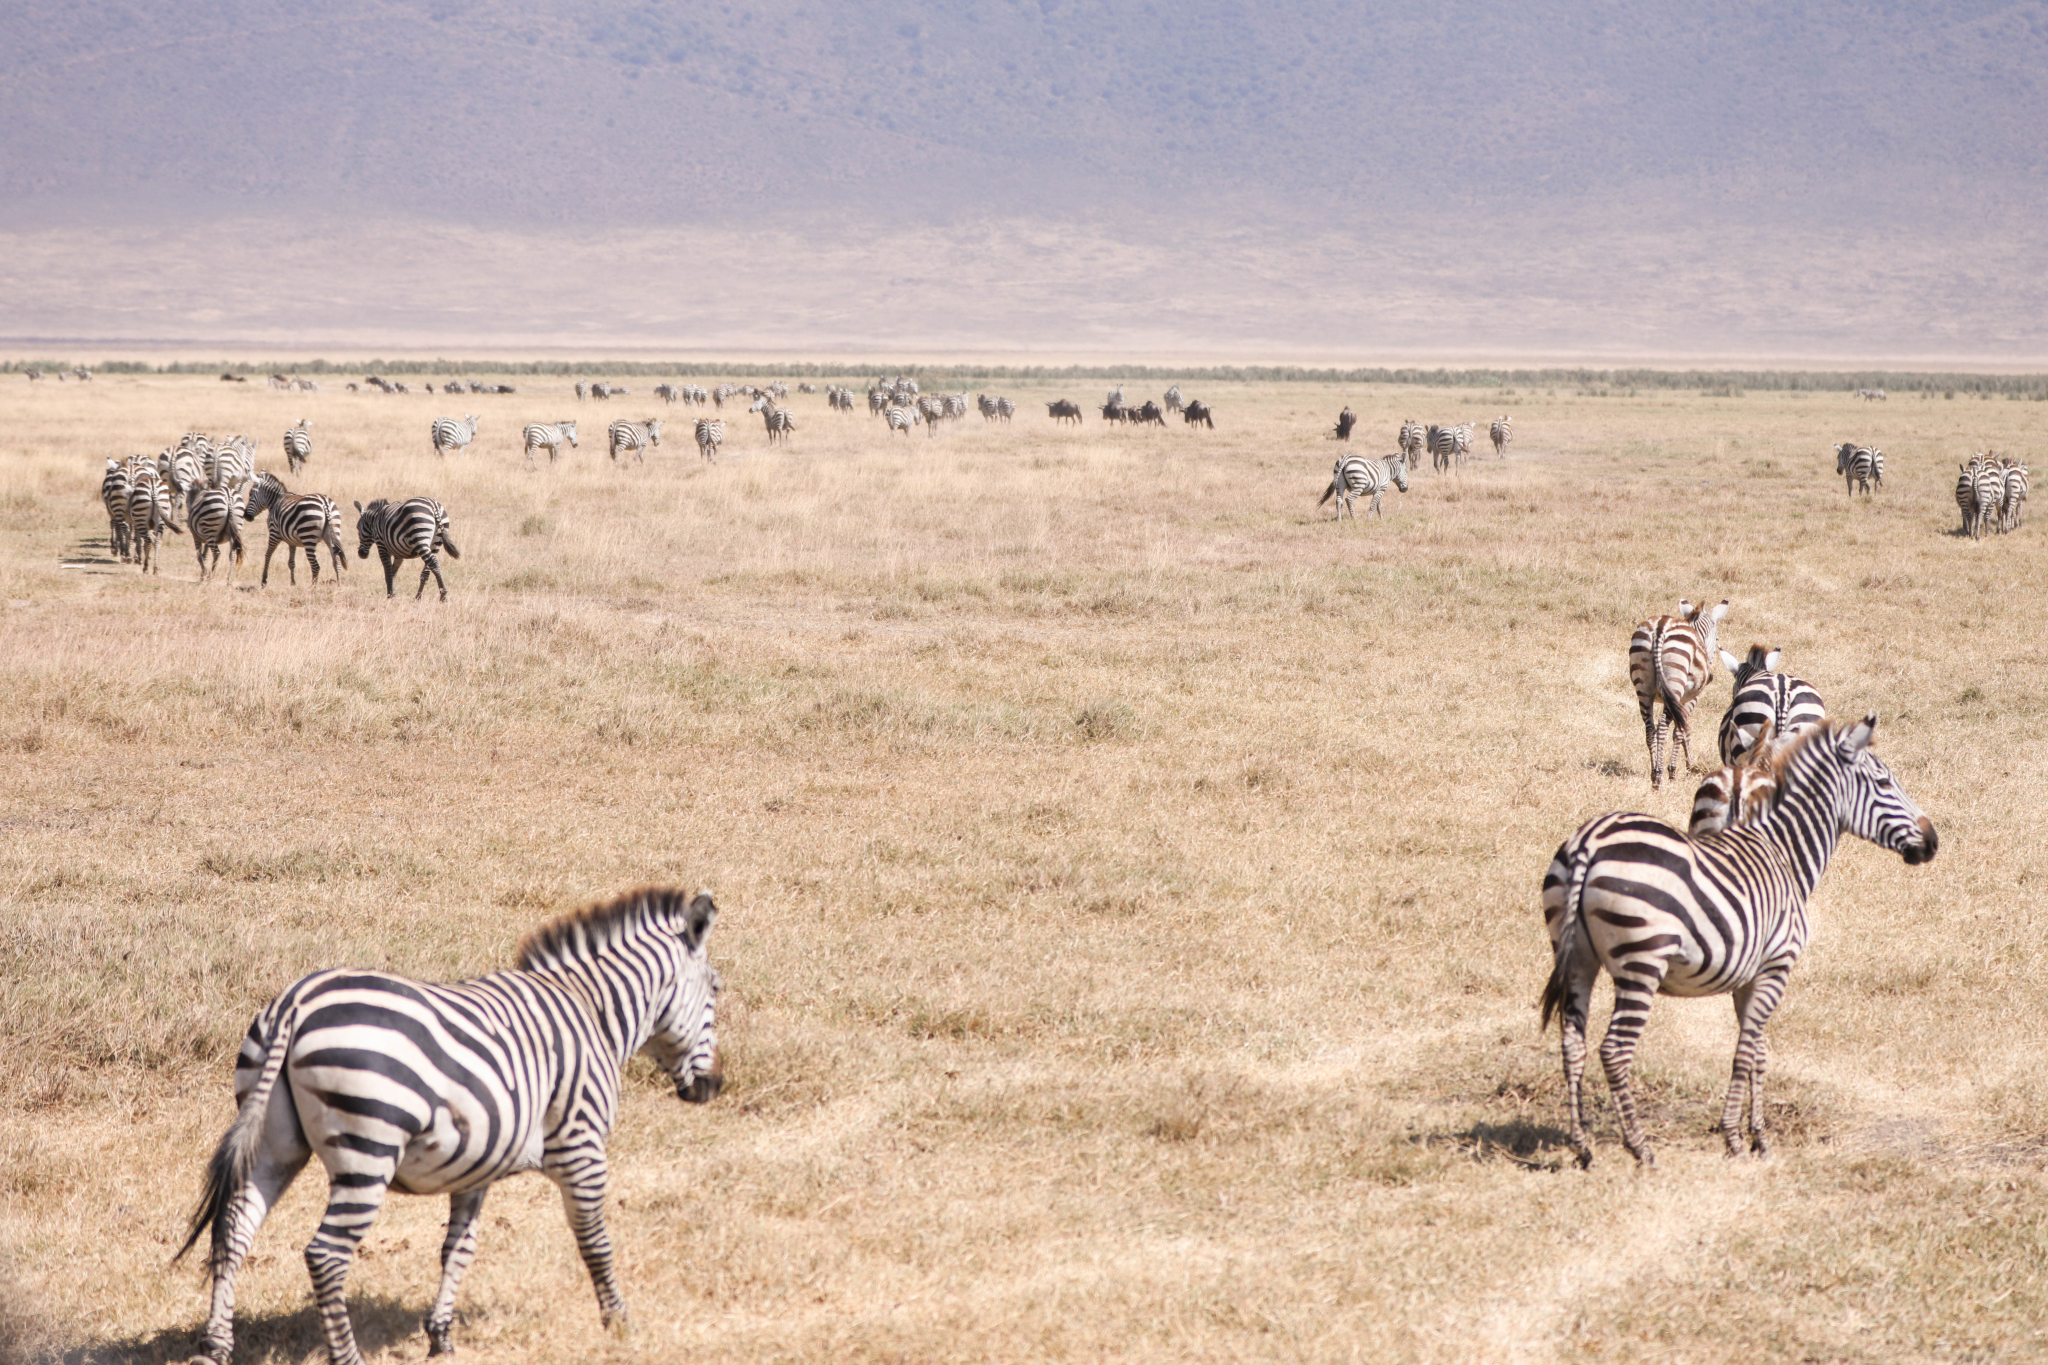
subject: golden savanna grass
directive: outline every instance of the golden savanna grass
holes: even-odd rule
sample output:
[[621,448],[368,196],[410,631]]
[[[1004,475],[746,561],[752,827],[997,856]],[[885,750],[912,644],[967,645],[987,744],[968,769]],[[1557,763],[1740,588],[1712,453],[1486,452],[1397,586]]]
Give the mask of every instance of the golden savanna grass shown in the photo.
[[[578,409],[564,381],[526,380],[512,399],[281,394],[175,377],[0,387],[0,724],[6,841],[0,876],[0,1264],[15,1345],[94,1362],[184,1357],[205,1309],[198,1269],[166,1265],[230,1109],[230,1057],[255,1008],[303,972],[352,963],[444,979],[496,969],[540,919],[642,882],[715,888],[728,1090],[709,1107],[682,1106],[639,1064],[614,1140],[616,1233],[634,1334],[607,1338],[551,1186],[529,1178],[494,1191],[456,1330],[471,1361],[2008,1359],[2048,1353],[2043,946],[2043,530],[1965,541],[1949,489],[1971,448],[2039,452],[2048,408],[2031,404],[1759,393],[1730,397],[1185,385],[1218,409],[1217,431],[1055,430],[1033,385],[1009,429],[968,421],[906,439],[793,394],[799,432],[777,451],[742,414],[716,467],[701,466],[680,419],[645,466],[611,465],[600,419],[654,412],[641,398]],[[1538,1035],[1534,1005],[1549,963],[1535,892],[1552,849],[1587,816],[1631,806],[1683,822],[1691,784],[1654,794],[1624,660],[1631,626],[1683,596],[1732,599],[1724,643],[1769,642],[1844,715],[1880,714],[1878,748],[1940,827],[1942,856],[1924,869],[1849,843],[1814,900],[1819,933],[1770,1029],[1773,1159],[1730,1164],[1712,1131],[1733,1042],[1726,1000],[1659,1002],[1638,1072],[1662,1169],[1634,1170],[1595,1081],[1597,1165],[1578,1173],[1561,1143],[1556,1034]],[[267,454],[300,415],[319,443],[300,485],[348,500],[432,493],[454,517],[449,603],[385,600],[374,558],[315,588],[283,577],[196,586],[188,542],[170,536],[160,579],[106,561],[96,489],[105,456],[159,448],[187,429],[248,432]],[[1336,525],[1314,506],[1339,448],[1323,434],[1348,400],[1375,454],[1404,419],[1516,418],[1512,454],[1387,495],[1385,520]],[[394,1199],[350,1280],[357,1329],[375,1360],[420,1357],[445,1201]],[[325,1193],[315,1171],[274,1212],[240,1287],[239,1361],[299,1361],[321,1351],[300,1253]],[[576,414],[584,445],[554,468],[520,469],[518,425]],[[1831,471],[1841,439],[1886,449],[1886,489],[1851,502]],[[437,460],[428,418],[482,411],[472,451]],[[1729,688],[1724,673],[1702,703],[1693,753],[1704,765]]]

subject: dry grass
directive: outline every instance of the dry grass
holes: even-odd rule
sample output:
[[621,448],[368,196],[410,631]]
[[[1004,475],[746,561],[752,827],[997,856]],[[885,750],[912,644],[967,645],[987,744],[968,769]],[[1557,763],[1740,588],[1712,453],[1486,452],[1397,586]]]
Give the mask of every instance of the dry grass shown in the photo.
[[[493,1193],[456,1333],[470,1360],[1179,1360],[2010,1359],[2043,1352],[2047,1071],[2041,1057],[2042,533],[1961,541],[1948,482],[1968,448],[2038,449],[2048,408],[1763,394],[1737,399],[1214,388],[1218,432],[1054,431],[1029,388],[1016,426],[900,439],[803,396],[788,452],[737,419],[724,464],[703,469],[682,430],[644,467],[612,469],[590,404],[583,450],[537,475],[519,471],[518,423],[576,412],[561,395],[488,399],[474,452],[437,462],[426,419],[479,400],[278,395],[189,380],[104,378],[91,387],[0,387],[0,663],[5,845],[0,861],[0,1265],[14,1338],[86,1361],[181,1358],[204,1311],[196,1272],[164,1264],[229,1109],[229,1057],[254,1008],[302,972],[349,962],[444,978],[498,967],[538,918],[637,882],[711,883],[720,895],[729,1090],[702,1110],[636,1084],[617,1133],[617,1233],[637,1334],[606,1339],[551,1188],[531,1179]],[[1690,789],[1651,795],[1624,656],[1637,617],[1701,593],[1733,598],[1726,642],[1770,641],[1843,712],[1881,712],[1879,747],[1942,828],[1943,856],[1924,870],[1851,846],[1816,897],[1820,934],[1772,1028],[1776,1158],[1730,1165],[1710,1132],[1733,1034],[1726,1001],[1661,1003],[1641,1071],[1662,1171],[1634,1172],[1599,1107],[1597,1168],[1563,1170],[1555,1040],[1534,1030],[1546,954],[1535,890],[1550,850],[1588,814],[1627,805],[1682,819]],[[334,587],[199,588],[178,537],[157,582],[101,560],[100,458],[159,446],[187,428],[248,431],[267,450],[303,414],[320,444],[304,485],[350,499],[432,492],[449,504],[462,548],[447,606],[382,599],[373,560]],[[1336,527],[1314,513],[1336,447],[1318,434],[1348,398],[1377,450],[1402,418],[1516,416],[1514,456],[1388,494],[1386,520]],[[359,1332],[377,1360],[418,1356],[443,1204],[391,1205],[351,1281]],[[304,1178],[266,1228],[241,1289],[241,1360],[299,1360],[319,1351],[300,1248],[317,1216],[321,1182]],[[1850,505],[1832,474],[1832,445],[1854,436],[1888,450],[1888,490]]]

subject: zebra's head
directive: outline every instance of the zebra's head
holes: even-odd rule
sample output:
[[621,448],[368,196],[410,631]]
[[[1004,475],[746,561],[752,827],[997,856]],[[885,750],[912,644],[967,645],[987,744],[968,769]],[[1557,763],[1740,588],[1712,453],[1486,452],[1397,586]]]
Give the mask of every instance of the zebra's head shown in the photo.
[[716,1039],[716,1004],[722,981],[707,956],[706,939],[718,913],[710,893],[698,892],[672,926],[683,950],[679,969],[656,1002],[652,1031],[645,1048],[673,1081],[679,1098],[692,1103],[706,1103],[722,1089],[723,1075]]
[[1739,689],[1751,678],[1759,674],[1776,671],[1782,657],[1782,651],[1752,644],[1745,659],[1739,661],[1731,654],[1724,650],[1720,651],[1720,658],[1730,673],[1734,687]]
[[1856,449],[1854,443],[1843,443],[1838,447],[1837,458],[1837,471],[1838,475],[1846,473],[1851,459]]
[[578,448],[577,431],[576,423],[572,421],[566,421],[559,424],[559,428],[562,434],[569,442],[573,448]]
[[1938,848],[1938,837],[1930,819],[1900,786],[1891,771],[1870,749],[1878,717],[1870,714],[1857,723],[1813,728],[1805,746],[1827,745],[1826,758],[1841,766],[1846,778],[1838,796],[1836,812],[1839,829],[1901,855],[1909,866],[1933,860]]
[[268,471],[261,471],[253,479],[242,514],[244,521],[251,521],[268,510],[285,491],[280,481]]
[[366,506],[358,500],[354,505],[359,513],[358,526],[359,542],[358,553],[360,559],[367,559],[372,551],[375,541],[375,531],[387,506],[387,499],[376,499]]
[[1405,462],[1399,454],[1388,459],[1387,463],[1390,475],[1398,489],[1405,494],[1409,488]]
[[1703,682],[1713,682],[1713,669],[1718,653],[1718,626],[1729,610],[1729,602],[1725,599],[1711,608],[1703,604],[1696,606],[1682,598],[1679,604],[1683,619],[1697,630],[1704,651],[1706,675]]

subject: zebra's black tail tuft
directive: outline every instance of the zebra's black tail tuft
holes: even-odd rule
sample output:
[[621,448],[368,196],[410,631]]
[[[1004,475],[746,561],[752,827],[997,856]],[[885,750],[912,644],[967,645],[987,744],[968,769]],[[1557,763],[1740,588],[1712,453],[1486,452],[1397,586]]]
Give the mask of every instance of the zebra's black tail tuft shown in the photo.
[[1568,992],[1568,968],[1580,934],[1582,922],[1581,903],[1592,856],[1586,846],[1582,844],[1569,850],[1563,904],[1553,961],[1553,968],[1542,994],[1539,1031],[1547,1031],[1554,1014],[1561,1019]]
[[200,1201],[191,1218],[186,1240],[172,1258],[174,1263],[182,1259],[210,1227],[216,1253],[226,1239],[230,1208],[249,1179],[261,1146],[270,1098],[291,1043],[293,1030],[288,1015],[269,1043],[263,1070],[211,1157]]

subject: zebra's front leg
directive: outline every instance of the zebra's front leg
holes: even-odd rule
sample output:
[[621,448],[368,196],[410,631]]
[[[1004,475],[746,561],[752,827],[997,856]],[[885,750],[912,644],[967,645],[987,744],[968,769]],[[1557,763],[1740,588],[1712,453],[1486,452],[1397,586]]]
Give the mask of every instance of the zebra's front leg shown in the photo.
[[1600,1050],[1603,1066],[1615,1103],[1625,1145],[1643,1166],[1652,1167],[1656,1164],[1641,1127],[1630,1078],[1634,1056],[1652,1003],[1666,967],[1661,960],[1631,962],[1614,972],[1615,1000],[1613,1013]]
[[1741,1125],[1745,1098],[1748,1106],[1748,1149],[1760,1156],[1768,1155],[1763,1095],[1767,1056],[1764,1028],[1782,996],[1789,974],[1789,967],[1768,968],[1733,994],[1738,1024],[1738,1035],[1729,1089],[1726,1097],[1720,1126],[1730,1159],[1744,1156]]
[[478,1218],[487,1190],[488,1186],[477,1190],[452,1196],[447,1231],[441,1251],[442,1279],[435,1302],[423,1325],[430,1340],[429,1356],[453,1353],[451,1338],[454,1304],[460,1280],[476,1255]]
[[400,562],[383,546],[379,544],[378,551],[387,586],[387,599],[395,597],[395,577]]
[[389,1168],[378,1171],[330,1171],[330,1193],[327,1209],[304,1253],[332,1365],[364,1365],[354,1334],[345,1299],[345,1283],[357,1247],[374,1220],[387,1193],[392,1172]]
[[583,1163],[574,1169],[548,1172],[560,1183],[566,1214],[580,1252],[593,1281],[604,1326],[621,1337],[629,1331],[627,1310],[617,1284],[613,1250],[605,1220],[604,1207],[609,1170],[601,1153],[594,1158],[582,1152]]

